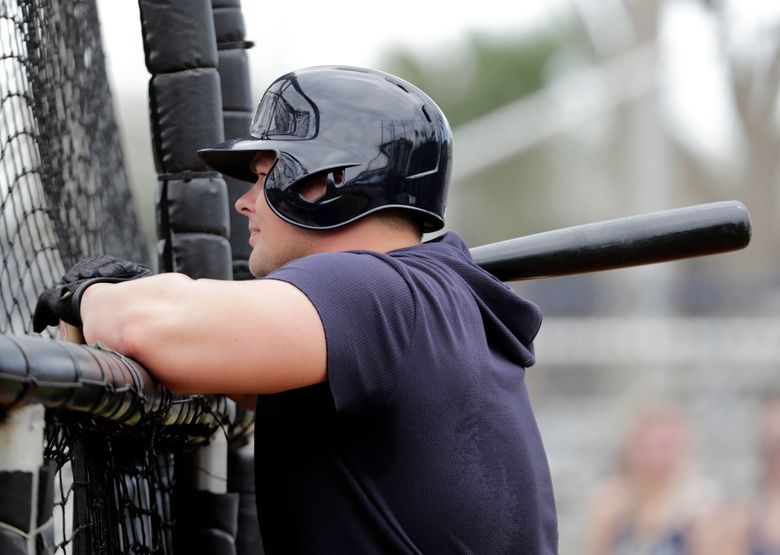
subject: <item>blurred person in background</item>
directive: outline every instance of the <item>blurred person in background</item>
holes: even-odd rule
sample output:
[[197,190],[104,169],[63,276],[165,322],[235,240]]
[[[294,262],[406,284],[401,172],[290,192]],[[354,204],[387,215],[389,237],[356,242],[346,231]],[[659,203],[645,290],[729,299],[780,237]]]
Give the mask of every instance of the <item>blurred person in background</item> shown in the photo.
[[761,450],[763,466],[763,482],[757,498],[754,503],[750,522],[749,535],[750,555],[780,555],[780,397],[770,402],[766,411],[763,424],[761,440]]
[[718,505],[715,501],[714,488],[701,479],[695,478],[690,469],[690,448],[692,436],[689,424],[679,409],[670,405],[656,404],[641,411],[625,441],[620,453],[618,472],[597,488],[592,497],[588,512],[588,554],[596,555],[667,555],[727,553],[717,531]]
[[739,555],[780,555],[780,397],[768,402],[764,415],[760,438],[760,453],[763,474],[757,495],[747,506],[735,510],[735,517],[730,528],[735,537],[733,541],[737,546],[732,552]]

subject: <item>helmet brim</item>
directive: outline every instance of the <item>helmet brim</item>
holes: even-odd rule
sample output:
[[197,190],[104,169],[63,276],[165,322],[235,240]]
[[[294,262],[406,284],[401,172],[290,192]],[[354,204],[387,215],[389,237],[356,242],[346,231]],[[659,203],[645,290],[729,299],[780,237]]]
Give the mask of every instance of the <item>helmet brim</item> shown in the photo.
[[198,155],[208,166],[224,175],[244,181],[254,183],[257,179],[251,164],[257,153],[262,151],[273,152],[277,155],[284,153],[292,155],[301,166],[296,178],[333,168],[354,166],[360,155],[324,142],[276,140],[260,139],[250,136],[229,140],[212,147],[198,150]]
[[278,145],[274,144],[279,141],[263,141],[251,136],[224,141],[212,147],[198,150],[199,157],[211,168],[225,175],[236,179],[253,183],[257,180],[257,176],[251,167],[251,163],[258,152],[263,151],[277,151]]

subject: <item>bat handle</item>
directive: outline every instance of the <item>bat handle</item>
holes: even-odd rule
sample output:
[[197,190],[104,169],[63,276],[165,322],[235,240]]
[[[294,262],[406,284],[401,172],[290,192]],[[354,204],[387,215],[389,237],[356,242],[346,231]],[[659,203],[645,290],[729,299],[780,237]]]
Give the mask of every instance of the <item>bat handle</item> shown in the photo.
[[60,321],[59,325],[60,337],[63,341],[78,344],[86,344],[82,329],[62,321]]

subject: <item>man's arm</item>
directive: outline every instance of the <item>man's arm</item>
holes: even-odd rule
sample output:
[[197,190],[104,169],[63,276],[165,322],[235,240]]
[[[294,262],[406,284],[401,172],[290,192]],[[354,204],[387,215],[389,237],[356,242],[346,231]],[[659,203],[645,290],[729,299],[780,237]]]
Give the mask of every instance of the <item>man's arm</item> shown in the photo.
[[138,361],[171,390],[193,393],[262,394],[302,387],[325,381],[327,377],[325,335],[318,313],[306,296],[291,284],[274,280],[238,281],[192,280],[184,275],[169,273],[117,284],[98,283],[87,288],[81,300],[81,316],[84,323],[84,334],[88,343],[99,342]]

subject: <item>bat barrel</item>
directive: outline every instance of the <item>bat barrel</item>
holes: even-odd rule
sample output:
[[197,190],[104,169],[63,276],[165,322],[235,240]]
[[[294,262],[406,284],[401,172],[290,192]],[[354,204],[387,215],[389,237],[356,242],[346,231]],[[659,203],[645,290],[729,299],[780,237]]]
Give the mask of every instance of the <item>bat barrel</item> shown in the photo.
[[751,228],[749,215],[745,206],[736,200],[699,205],[576,226],[508,240],[471,249],[472,257],[477,264],[503,281],[559,276],[621,268],[726,252],[744,248],[750,242]]

